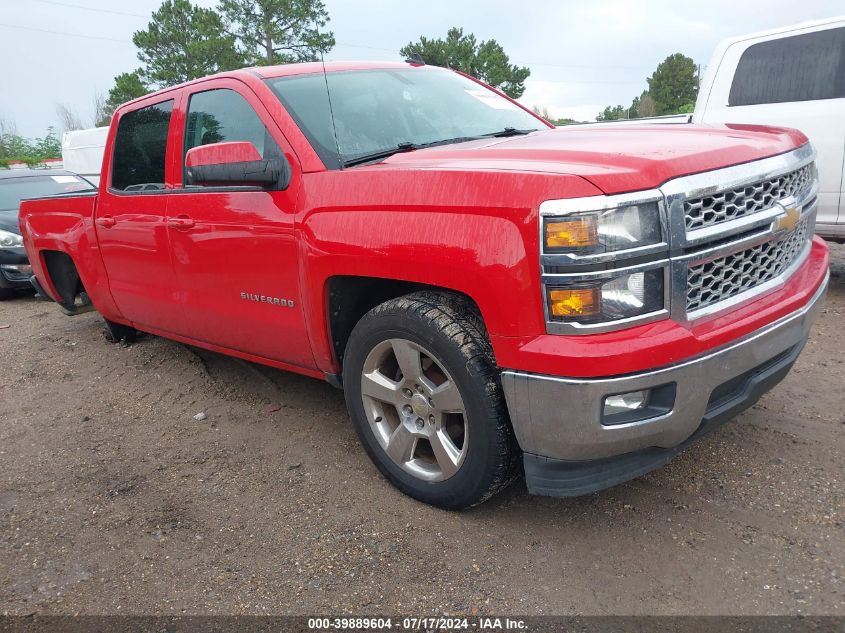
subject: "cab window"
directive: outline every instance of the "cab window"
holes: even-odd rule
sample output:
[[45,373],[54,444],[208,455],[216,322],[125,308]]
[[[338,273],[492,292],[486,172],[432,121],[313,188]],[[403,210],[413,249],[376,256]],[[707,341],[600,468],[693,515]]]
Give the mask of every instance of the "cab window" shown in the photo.
[[165,189],[165,171],[168,130],[174,102],[170,100],[126,113],[121,116],[115,140],[111,186],[114,189],[127,192],[161,190]]
[[730,91],[729,106],[739,106],[845,98],[845,28],[836,28],[753,44],[741,56]]
[[262,158],[279,157],[282,153],[257,114],[243,96],[231,89],[217,89],[194,94],[190,97],[185,135],[184,153],[195,147],[222,142],[245,141],[252,143],[256,147]]

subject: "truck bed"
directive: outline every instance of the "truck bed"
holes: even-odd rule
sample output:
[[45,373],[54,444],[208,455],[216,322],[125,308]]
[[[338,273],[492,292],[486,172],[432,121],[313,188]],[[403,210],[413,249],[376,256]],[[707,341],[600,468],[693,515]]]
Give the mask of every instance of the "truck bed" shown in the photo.
[[[64,283],[64,277],[57,268],[61,267],[61,256],[67,257],[66,253],[73,253],[76,267],[89,284],[106,284],[105,272],[99,253],[94,221],[98,192],[92,191],[24,200],[20,209],[20,224],[28,254],[38,253],[36,257],[29,257],[35,276],[44,281],[41,289],[52,299],[63,305],[73,303],[71,294],[76,288]],[[45,267],[52,269],[50,274],[45,274]]]

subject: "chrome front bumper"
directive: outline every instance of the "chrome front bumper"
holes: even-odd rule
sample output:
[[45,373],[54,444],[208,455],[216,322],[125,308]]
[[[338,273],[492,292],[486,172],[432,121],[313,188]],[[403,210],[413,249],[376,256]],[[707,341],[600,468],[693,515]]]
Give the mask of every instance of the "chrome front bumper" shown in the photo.
[[[576,461],[599,460],[655,447],[665,449],[677,447],[693,436],[716,409],[738,411],[750,405],[785,375],[807,338],[811,327],[822,305],[828,282],[827,277],[818,291],[806,306],[745,338],[708,354],[656,370],[617,377],[578,379],[540,375],[508,370],[502,371],[502,382],[515,434],[524,453],[541,458]],[[606,397],[617,394],[664,387],[674,392],[674,400],[657,414],[645,419],[610,425],[603,423],[603,404]],[[786,370],[773,381],[766,382],[764,391],[750,388],[757,375],[762,375],[776,365],[780,368],[788,362]]]

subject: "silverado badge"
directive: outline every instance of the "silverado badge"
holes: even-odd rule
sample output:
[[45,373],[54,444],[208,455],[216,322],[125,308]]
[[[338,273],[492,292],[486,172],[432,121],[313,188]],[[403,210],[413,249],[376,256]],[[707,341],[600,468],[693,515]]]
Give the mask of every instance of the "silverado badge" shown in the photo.
[[281,298],[268,296],[246,292],[240,292],[240,299],[251,301],[284,307],[293,308],[294,306],[294,301],[292,300]]

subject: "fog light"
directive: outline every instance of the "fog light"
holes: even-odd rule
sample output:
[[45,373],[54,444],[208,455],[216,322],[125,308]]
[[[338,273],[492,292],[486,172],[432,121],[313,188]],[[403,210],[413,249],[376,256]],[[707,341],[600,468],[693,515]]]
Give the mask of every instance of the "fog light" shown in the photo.
[[630,412],[645,408],[648,403],[648,399],[650,390],[641,390],[617,395],[609,396],[605,399],[603,414],[606,417],[616,414]]

